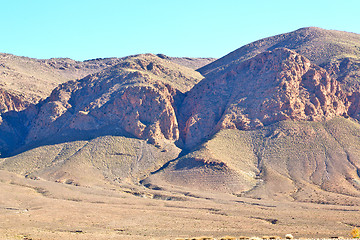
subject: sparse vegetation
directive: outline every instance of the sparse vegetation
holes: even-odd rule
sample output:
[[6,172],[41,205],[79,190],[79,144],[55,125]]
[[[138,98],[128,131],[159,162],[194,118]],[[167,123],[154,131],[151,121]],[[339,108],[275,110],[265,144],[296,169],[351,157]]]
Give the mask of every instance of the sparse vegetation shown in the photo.
[[354,228],[353,228],[351,232],[351,236],[354,238],[360,238],[360,230],[356,227]]

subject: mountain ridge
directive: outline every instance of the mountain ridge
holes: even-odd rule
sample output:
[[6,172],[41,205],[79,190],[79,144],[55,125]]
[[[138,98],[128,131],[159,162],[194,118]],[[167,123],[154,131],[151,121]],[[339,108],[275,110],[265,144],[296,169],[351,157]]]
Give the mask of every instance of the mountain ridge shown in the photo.
[[[0,146],[3,157],[0,168],[62,182],[72,179],[78,184],[117,184],[131,183],[160,189],[169,185],[205,191],[223,192],[240,196],[278,200],[321,202],[332,204],[350,203],[359,206],[360,154],[355,147],[358,146],[360,101],[358,58],[360,54],[351,44],[360,40],[360,36],[346,33],[315,28],[304,28],[293,32],[263,39],[243,47],[195,71],[175,63],[180,61],[164,55],[142,54],[116,59],[107,67],[82,78],[69,81],[58,85],[47,98],[20,111],[9,111],[1,114],[0,135]],[[334,43],[334,36],[345,36],[344,44],[338,39]],[[338,51],[343,45],[347,47],[342,53]],[[48,150],[50,156],[40,156]],[[329,48],[317,51],[325,45]],[[79,168],[86,170],[83,176]],[[187,64],[190,60],[179,59]]]

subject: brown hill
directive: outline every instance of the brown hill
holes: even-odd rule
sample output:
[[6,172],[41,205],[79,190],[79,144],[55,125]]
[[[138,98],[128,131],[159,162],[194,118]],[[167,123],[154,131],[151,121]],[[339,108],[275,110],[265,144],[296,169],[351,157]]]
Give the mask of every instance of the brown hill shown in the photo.
[[293,51],[282,48],[262,53],[246,61],[233,64],[215,76],[209,75],[189,92],[180,111],[181,129],[186,146],[192,148],[221,129],[237,129],[244,130],[255,129],[284,120],[304,120],[319,121],[332,118],[332,117],[347,114],[347,100],[338,82],[330,77],[325,70],[313,64],[307,59]]
[[220,131],[194,151],[170,163],[168,167],[147,178],[143,182],[149,185],[162,186],[170,185],[203,191],[230,193],[240,196],[262,199],[274,199],[279,201],[283,200],[348,205],[360,205],[360,153],[357,147],[360,143],[358,137],[360,133],[360,124],[351,120],[337,117],[324,122],[310,122],[284,121],[256,130],[249,131],[228,129]]
[[[5,112],[9,110],[14,110],[18,111],[24,109],[31,103],[36,103],[41,99],[48,97],[52,90],[59,84],[71,80],[82,78],[89,74],[94,73],[117,63],[120,59],[114,58],[89,60],[82,62],[66,58],[38,59],[17,56],[9,54],[0,53],[0,86],[3,92],[5,92],[9,95],[17,96],[21,96],[20,99],[14,98],[15,103],[11,101],[13,98],[9,98],[6,104],[7,108],[1,108],[0,112]],[[22,104],[18,104],[21,100]]]
[[358,93],[354,93],[348,100],[339,83],[328,74],[326,70],[313,64],[306,58],[289,49],[278,48],[271,51],[263,52],[248,60],[230,65],[215,75],[211,74],[189,91],[180,110],[180,128],[186,149],[192,149],[189,153],[170,163],[168,167],[142,181],[148,185],[165,186],[169,184],[205,191],[225,192],[247,197],[325,203],[358,205],[360,193],[360,156],[357,148],[360,125],[356,121],[343,118],[349,116],[358,117],[359,102]]
[[[76,81],[69,81],[58,86],[47,99],[21,112],[9,112],[2,115],[3,121],[0,127],[1,134],[2,154],[9,154],[15,150],[15,156],[7,159],[2,163],[4,168],[23,173],[35,173],[43,177],[58,180],[62,178],[60,172],[68,172],[72,178],[85,181],[86,177],[77,176],[77,168],[87,169],[86,164],[95,175],[110,174],[112,179],[119,177],[124,180],[130,177],[135,179],[159,168],[168,161],[177,157],[179,150],[173,143],[179,139],[179,133],[176,112],[185,92],[202,79],[201,75],[193,70],[162,59],[151,54],[126,57],[114,66]],[[42,161],[38,158],[44,150],[49,152]],[[101,162],[105,163],[109,167],[102,168]],[[94,161],[89,159],[89,155],[94,156]],[[110,149],[115,153],[109,153]]]
[[[3,157],[0,162],[0,168],[35,178],[42,178],[53,181],[74,183],[82,185],[105,185],[109,183],[141,183],[152,190],[163,189],[181,189],[172,191],[178,192],[192,190],[220,192],[254,198],[359,205],[360,156],[357,150],[360,125],[356,121],[360,112],[360,93],[341,90],[346,81],[356,90],[356,58],[351,58],[348,65],[341,54],[331,52],[312,56],[305,46],[329,31],[310,28],[293,32],[291,41],[311,57],[317,58],[309,59],[293,50],[275,47],[275,41],[270,50],[263,51],[258,43],[253,46],[255,50],[244,55],[231,54],[201,69],[210,69],[202,81],[202,75],[192,69],[174,63],[163,57],[150,54],[132,56],[117,60],[117,64],[82,78],[59,85],[48,98],[20,112],[3,113],[0,128],[0,146]],[[328,69],[316,65],[320,63],[325,67],[331,65]],[[319,40],[319,48],[325,44]],[[340,65],[332,64],[340,59]],[[344,78],[342,84],[336,79]]]
[[[360,58],[360,35],[358,34],[333,30],[329,30],[313,27],[299,29],[295,31],[266,38],[250,43],[203,67],[198,70],[205,76],[219,73],[231,65],[236,64],[249,59],[264,51],[270,51],[276,48],[287,48],[293,50],[309,59],[313,63],[325,68],[327,70],[331,70],[331,75],[332,73],[342,85],[344,90],[350,92],[354,90],[359,91],[359,74],[358,62]],[[341,72],[336,70],[341,64]]]
[[159,139],[167,139],[173,141],[178,140],[178,126],[175,112],[177,99],[181,99],[183,92],[187,91],[195,84],[201,80],[202,76],[197,72],[161,59],[154,55],[148,54],[125,58],[118,64],[101,72],[88,76],[81,80],[68,82],[57,87],[52,93],[49,98],[39,104],[35,119],[31,120],[26,141],[28,143],[46,138],[60,132],[71,130],[88,131],[101,129],[107,126],[115,125],[135,137],[148,140],[154,143]]

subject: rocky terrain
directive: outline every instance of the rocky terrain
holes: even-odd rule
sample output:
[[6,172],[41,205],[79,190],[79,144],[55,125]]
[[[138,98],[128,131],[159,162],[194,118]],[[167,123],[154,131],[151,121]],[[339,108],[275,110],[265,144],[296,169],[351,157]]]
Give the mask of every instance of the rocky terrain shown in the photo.
[[[205,66],[199,69],[199,72],[206,76],[209,74],[216,74],[230,65],[238,63],[249,59],[264,51],[270,51],[276,48],[287,48],[294,51],[310,60],[312,63],[324,68],[338,80],[343,86],[344,91],[359,90],[358,85],[359,78],[358,77],[359,73],[358,62],[360,54],[360,48],[359,46],[360,38],[359,34],[333,30],[329,30],[313,27],[308,27],[299,29],[295,31],[274,36],[256,41],[246,45],[230,53],[216,61]],[[341,66],[342,70],[341,74],[337,69]]]
[[329,119],[335,116],[347,115],[347,109],[348,101],[338,82],[334,79],[323,69],[313,64],[309,60],[293,51],[282,48],[262,53],[248,60],[226,68],[215,77],[209,76],[191,90],[188,94],[180,111],[181,116],[183,137],[187,146],[192,147],[208,138],[221,129],[234,129],[247,130],[261,128],[266,125],[285,120],[308,121],[319,121]]
[[[67,58],[37,59],[17,56],[10,54],[0,53],[0,95],[1,99],[0,112],[4,112],[13,110],[18,111],[23,110],[31,104],[35,104],[41,100],[49,96],[52,90],[60,84],[72,80],[80,79],[90,74],[98,72],[104,69],[115,65],[123,60],[122,58],[101,58],[82,61],[77,61]],[[169,57],[162,54],[158,54],[164,59],[191,68],[196,69],[216,60],[211,58],[181,58]]]
[[[154,201],[160,201],[166,207],[169,201],[176,201],[176,208],[188,211],[189,215],[198,213],[200,204],[206,206],[207,214],[217,215],[207,224],[219,227],[217,223],[229,224],[229,218],[239,220],[248,205],[258,214],[245,220],[253,223],[237,231],[226,227],[228,231],[248,233],[255,226],[266,225],[271,233],[278,231],[285,233],[286,226],[321,226],[327,229],[338,229],[331,234],[343,234],[347,227],[355,226],[360,212],[356,209],[360,204],[360,97],[359,80],[360,38],[358,34],[314,28],[304,28],[292,32],[260,40],[242,47],[217,60],[209,59],[172,58],[161,54],[142,54],[120,58],[100,59],[78,62],[69,59],[37,60],[3,54],[3,59],[16,59],[1,65],[11,77],[5,78],[1,93],[0,154],[1,187],[9,193],[12,184],[38,193],[47,199],[65,199],[54,189],[78,189],[79,199],[86,202],[87,187],[101,196],[114,197],[114,201],[124,203],[120,198],[135,198],[143,210]],[[331,220],[328,225],[315,224],[310,217],[320,209],[347,217],[338,222]],[[299,206],[295,216],[302,216],[304,220],[291,218],[277,202],[289,207]],[[50,81],[28,81],[30,75]],[[199,227],[203,233],[221,231]],[[185,227],[186,223],[175,215],[170,215]],[[324,236],[326,232],[317,230],[317,236]],[[274,207],[276,219],[270,213]],[[119,195],[108,191],[121,191]],[[143,202],[138,198],[150,198]],[[237,211],[231,213],[229,206]],[[137,234],[147,234],[145,230]],[[51,90],[50,86],[59,84]],[[95,231],[92,227],[86,231]]]
[[197,58],[179,57],[170,57],[163,54],[157,54],[157,56],[163,59],[165,59],[180,65],[182,65],[186,67],[191,68],[195,70],[200,68],[204,66],[209,64],[214,61],[218,59],[214,58]]
[[94,73],[115,64],[119,60],[115,58],[103,59],[97,59],[81,62],[66,58],[60,58],[46,59],[42,60],[2,53],[0,56],[0,86],[5,95],[21,96],[21,104],[16,97],[10,98],[4,98],[6,107],[1,107],[1,112],[5,112],[11,110],[15,110],[17,111],[25,109],[30,104],[36,103],[41,99],[48,97],[51,92],[56,86],[69,80],[82,78],[89,74]]

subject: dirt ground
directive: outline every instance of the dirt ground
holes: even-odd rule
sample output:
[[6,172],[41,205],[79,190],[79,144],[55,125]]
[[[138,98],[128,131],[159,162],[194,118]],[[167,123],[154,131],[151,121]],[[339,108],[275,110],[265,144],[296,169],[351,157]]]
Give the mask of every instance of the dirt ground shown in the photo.
[[274,235],[284,237],[288,233],[294,234],[295,238],[318,237],[333,237],[337,236],[348,237],[353,227],[360,224],[360,207],[346,206],[260,200],[238,197],[231,195],[191,191],[187,189],[171,188],[156,190],[134,185],[82,186],[31,179],[5,171],[0,171],[0,239],[54,239],[162,239],[170,239],[205,236],[219,237],[227,235],[234,236],[269,236]]

